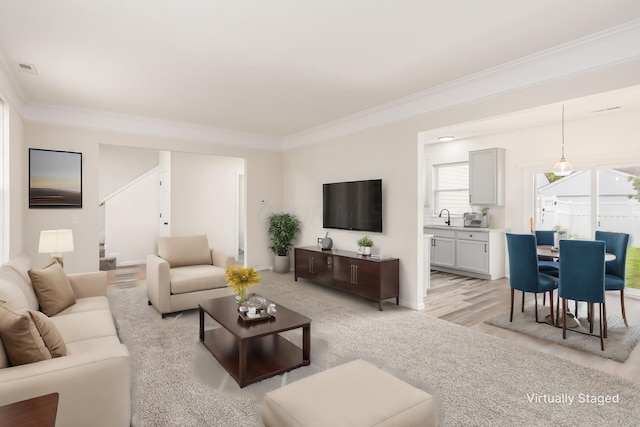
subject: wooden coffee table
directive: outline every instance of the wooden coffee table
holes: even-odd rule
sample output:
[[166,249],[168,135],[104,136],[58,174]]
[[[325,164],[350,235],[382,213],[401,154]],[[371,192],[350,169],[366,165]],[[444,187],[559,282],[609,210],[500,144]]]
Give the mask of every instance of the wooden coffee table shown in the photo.
[[[294,369],[310,364],[310,327],[311,319],[278,304],[274,317],[266,320],[247,322],[240,318],[234,295],[212,299],[199,303],[200,328],[199,339],[241,387]],[[278,334],[279,333],[299,328],[303,328],[302,349]],[[204,330],[204,317],[205,313],[223,327]]]

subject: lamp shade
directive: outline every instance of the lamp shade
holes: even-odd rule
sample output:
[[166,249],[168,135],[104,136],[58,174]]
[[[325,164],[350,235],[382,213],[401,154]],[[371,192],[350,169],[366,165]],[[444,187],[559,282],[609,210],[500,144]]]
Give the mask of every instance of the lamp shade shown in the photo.
[[72,230],[68,229],[62,229],[60,230],[45,230],[41,231],[40,236],[38,252],[41,253],[54,253],[73,252],[74,248]]

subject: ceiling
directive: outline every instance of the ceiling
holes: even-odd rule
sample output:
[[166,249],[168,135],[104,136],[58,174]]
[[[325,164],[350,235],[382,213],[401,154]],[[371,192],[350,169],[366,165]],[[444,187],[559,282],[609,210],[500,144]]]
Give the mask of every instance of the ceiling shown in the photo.
[[[535,1],[419,0],[377,1],[335,0],[312,1],[288,0],[175,0],[48,0],[1,0],[0,5],[0,62],[24,105],[40,105],[132,115],[279,138],[283,138],[460,79],[640,18],[639,0],[539,0]],[[37,73],[23,71],[18,64],[33,64]]]

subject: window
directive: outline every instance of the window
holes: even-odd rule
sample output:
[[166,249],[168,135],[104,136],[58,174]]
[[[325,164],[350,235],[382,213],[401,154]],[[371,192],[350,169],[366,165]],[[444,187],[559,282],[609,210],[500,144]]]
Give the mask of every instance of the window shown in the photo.
[[448,209],[452,215],[461,215],[472,210],[469,203],[469,162],[456,163],[434,165],[434,178],[433,182],[434,194],[434,215],[438,214],[444,208]]

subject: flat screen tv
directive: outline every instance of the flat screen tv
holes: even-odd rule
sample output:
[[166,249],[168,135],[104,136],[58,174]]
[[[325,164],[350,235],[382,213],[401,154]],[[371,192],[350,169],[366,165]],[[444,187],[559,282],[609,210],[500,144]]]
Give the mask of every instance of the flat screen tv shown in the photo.
[[382,232],[383,216],[382,179],[332,183],[323,184],[323,228],[341,229],[359,231]]

